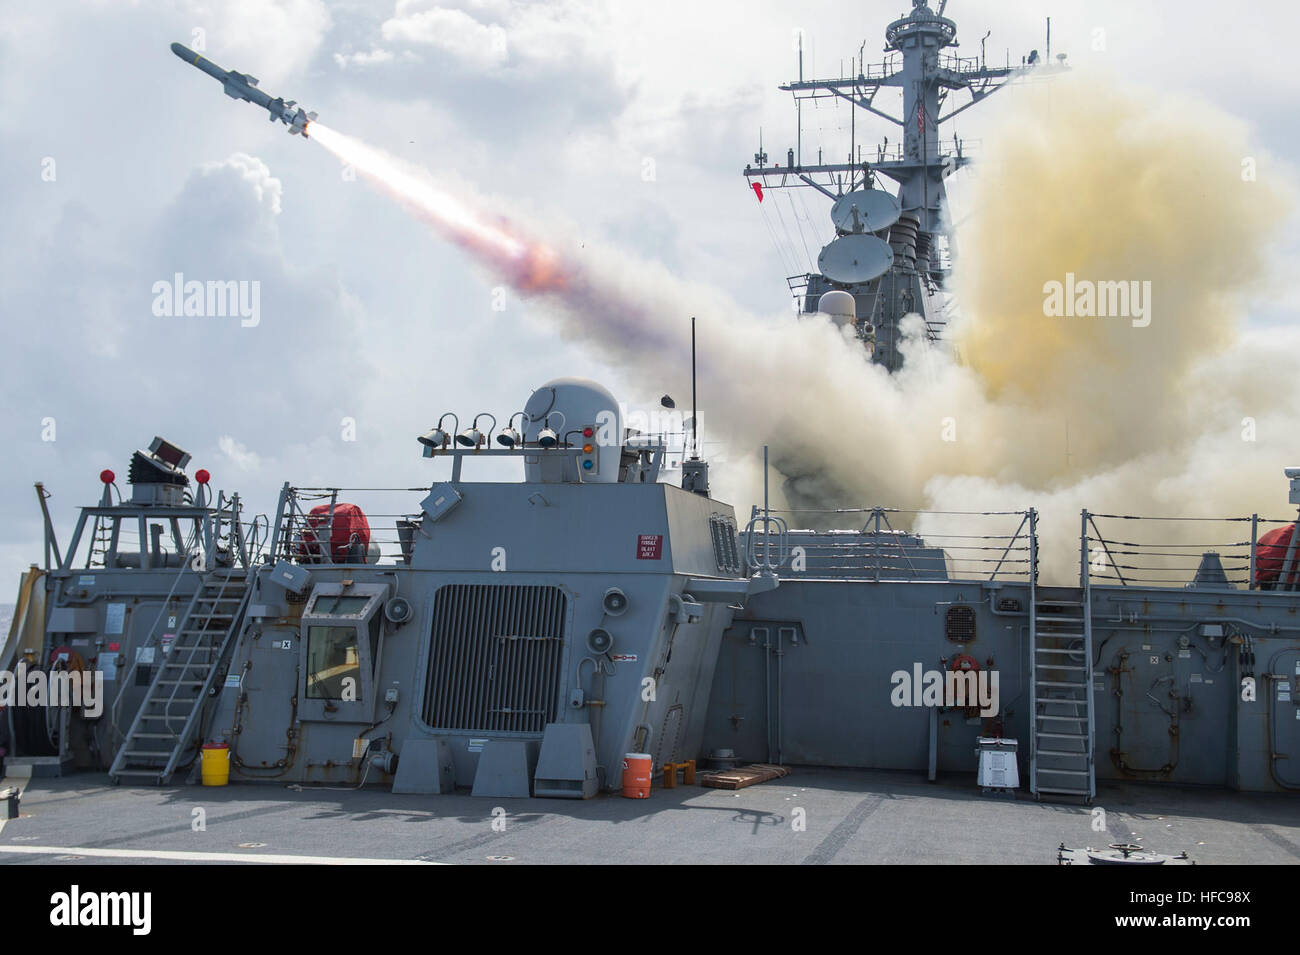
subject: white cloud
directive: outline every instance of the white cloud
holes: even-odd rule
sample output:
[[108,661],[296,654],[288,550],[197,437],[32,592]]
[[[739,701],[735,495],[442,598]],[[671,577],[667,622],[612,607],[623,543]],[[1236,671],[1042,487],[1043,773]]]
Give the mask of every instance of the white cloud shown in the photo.
[[462,10],[438,6],[428,6],[403,0],[398,6],[393,17],[383,24],[381,30],[383,37],[390,42],[434,46],[471,65],[481,67],[493,66],[504,62],[508,55],[507,31],[499,24],[481,22]]
[[346,69],[351,66],[362,67],[367,67],[394,61],[394,54],[390,51],[378,48],[368,51],[360,51],[348,54],[336,53],[332,56],[335,62],[341,69]]
[[260,459],[258,455],[250,450],[243,444],[235,440],[232,436],[224,435],[218,439],[218,446],[222,454],[226,456],[236,467],[245,472],[257,471],[260,467]]
[[[500,0],[463,0],[460,4],[439,3],[434,0],[398,0],[393,15],[380,26],[383,38],[391,44],[434,49],[449,55],[465,67],[487,72],[506,68],[527,73],[562,66],[574,68],[587,64],[613,65],[609,52],[610,6],[588,0],[549,0],[523,3]],[[583,82],[576,73],[569,78],[575,83]]]
[[270,174],[269,167],[261,159],[238,151],[223,161],[203,163],[200,168],[202,176],[221,175],[230,171],[241,181],[249,186],[259,205],[264,205],[274,216],[281,212],[282,182]]
[[227,68],[250,72],[263,81],[279,82],[302,70],[315,56],[332,24],[330,12],[324,0],[186,0],[181,9],[190,22],[186,35],[176,38],[192,46],[197,29],[206,47],[204,55]]

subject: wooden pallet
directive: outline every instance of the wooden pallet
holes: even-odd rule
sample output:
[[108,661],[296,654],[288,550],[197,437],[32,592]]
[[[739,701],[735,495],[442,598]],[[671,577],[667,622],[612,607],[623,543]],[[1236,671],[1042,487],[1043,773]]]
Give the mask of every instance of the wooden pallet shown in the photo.
[[790,769],[778,765],[757,763],[729,770],[700,774],[700,784],[705,787],[735,790],[789,775]]

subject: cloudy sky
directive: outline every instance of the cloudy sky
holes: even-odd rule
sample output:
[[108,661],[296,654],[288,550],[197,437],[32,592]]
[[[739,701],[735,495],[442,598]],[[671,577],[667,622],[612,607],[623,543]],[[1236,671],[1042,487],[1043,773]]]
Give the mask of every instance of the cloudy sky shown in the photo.
[[[40,521],[32,483],[45,481],[65,544],[78,504],[93,503],[104,466],[124,477],[130,452],[160,433],[189,450],[220,487],[240,490],[255,511],[272,511],[280,484],[415,487],[434,477],[413,439],[443,411],[511,413],[537,384],[561,374],[599,378],[632,404],[656,402],[664,383],[613,370],[580,337],[561,339],[538,308],[508,295],[504,311],[492,309],[497,280],[359,181],[348,180],[324,149],[295,137],[170,54],[172,40],[198,47],[214,62],[258,76],[264,90],[303,102],[331,125],[489,198],[494,209],[518,222],[562,223],[582,246],[611,247],[719,289],[758,314],[788,310],[782,258],[740,173],[756,149],[759,127],[775,160],[794,138],[793,108],[776,86],[795,74],[794,35],[804,30],[806,74],[838,74],[865,41],[868,61],[880,58],[882,30],[907,2],[588,2],[584,0],[412,0],[326,3],[319,0],[9,3],[0,26],[0,301],[8,342],[1,354],[6,454],[0,462],[0,574],[9,580],[39,555]],[[1281,44],[1300,23],[1291,3],[1261,2],[1235,7],[1228,30],[1221,6],[1168,0],[951,0],[964,55],[974,55],[986,30],[990,61],[1043,47],[1044,17],[1053,16],[1053,47],[1076,63],[1204,98],[1250,123],[1263,150],[1295,156],[1300,79]],[[188,279],[259,282],[260,322],[156,315],[154,285],[180,272]],[[806,115],[804,149],[842,149],[848,113],[830,108]],[[1251,306],[1257,327],[1286,321],[1300,303],[1296,285],[1282,276],[1274,298]],[[999,107],[998,98],[958,119],[957,132],[974,144]],[[822,204],[809,200],[812,247],[830,236]],[[1282,252],[1300,252],[1300,227],[1292,221],[1279,241]],[[888,129],[858,129],[867,142]]]

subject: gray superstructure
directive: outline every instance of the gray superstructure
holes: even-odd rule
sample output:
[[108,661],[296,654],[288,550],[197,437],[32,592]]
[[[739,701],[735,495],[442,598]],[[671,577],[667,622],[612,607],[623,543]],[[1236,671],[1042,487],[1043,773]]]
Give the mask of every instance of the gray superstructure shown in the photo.
[[[50,606],[40,640],[16,640],[5,660],[105,670],[110,706],[99,720],[64,710],[62,731],[46,735],[44,716],[12,708],[20,755],[107,769],[115,779],[164,782],[193,763],[200,742],[227,740],[235,778],[391,784],[400,790],[434,792],[465,785],[484,795],[588,795],[620,784],[623,753],[649,752],[657,764],[691,758],[700,747],[719,642],[738,602],[775,581],[744,576],[731,506],[657,481],[665,447],[624,442],[614,397],[593,383],[560,378],[538,390],[510,429],[433,430],[420,438],[426,457],[451,460],[451,475],[419,493],[396,491],[403,503],[385,522],[343,524],[358,514],[337,489],[284,488],[270,524],[242,521],[237,497],[213,508],[206,493],[159,505],[105,500],[84,512],[65,553],[50,539],[54,560],[39,576]],[[527,472],[522,483],[477,482],[462,477],[462,466],[495,454],[518,458]]]
[[[239,497],[188,489],[183,472],[151,452],[136,452],[131,498],[114,504],[109,473],[102,501],[84,509],[66,552],[49,526],[49,566],[32,571],[3,666],[103,672],[107,684],[104,711],[7,709],[12,764],[108,769],[113,778],[155,783],[184,778],[204,741],[229,744],[234,779],[390,786],[396,791],[587,797],[620,786],[623,753],[646,752],[659,767],[726,751],[745,761],[975,774],[978,738],[1017,740],[1024,783],[1032,794],[1093,798],[1098,778],[1131,778],[1269,791],[1300,787],[1288,756],[1300,745],[1297,549],[1263,533],[1290,524],[1253,515],[1215,525],[1219,548],[1204,553],[1161,542],[1163,522],[1083,513],[1078,585],[1047,585],[1039,576],[1037,513],[917,514],[867,507],[817,516],[853,525],[841,530],[788,530],[791,516],[759,508],[740,526],[729,504],[657,481],[665,447],[623,432],[614,396],[591,382],[561,378],[538,389],[508,427],[440,425],[419,438],[425,455],[451,468],[425,488],[373,492],[285,486],[270,520],[245,517]],[[975,698],[922,697],[922,680],[948,681],[953,673],[996,682],[992,708]],[[520,483],[480,482],[465,472],[486,456],[517,457],[525,470]],[[369,492],[368,519],[352,501]],[[1300,503],[1300,478],[1292,477],[1291,503]]]

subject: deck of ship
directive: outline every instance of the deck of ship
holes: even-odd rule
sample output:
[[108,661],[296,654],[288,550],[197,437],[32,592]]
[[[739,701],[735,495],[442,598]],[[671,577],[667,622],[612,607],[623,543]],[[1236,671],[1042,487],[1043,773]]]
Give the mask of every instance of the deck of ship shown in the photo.
[[[983,795],[966,779],[929,784],[911,774],[798,768],[788,777],[733,792],[692,786],[653,791],[648,801],[606,796],[587,801],[481,799],[465,794],[434,796],[395,795],[381,790],[327,790],[264,784],[222,788],[113,786],[100,773],[31,781],[22,796],[20,818],[0,825],[0,864],[143,864],[372,861],[502,865],[539,863],[904,864],[1055,864],[1058,846],[1084,847],[1125,841],[1170,854],[1186,851],[1197,864],[1295,864],[1300,861],[1300,815],[1293,795],[1245,794],[1217,790],[1100,783],[1096,806],[1105,809],[1107,832],[1095,832],[1089,807]],[[200,807],[206,828],[196,832],[193,822]],[[793,823],[802,816],[807,826],[800,832]]]

